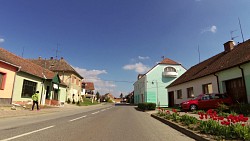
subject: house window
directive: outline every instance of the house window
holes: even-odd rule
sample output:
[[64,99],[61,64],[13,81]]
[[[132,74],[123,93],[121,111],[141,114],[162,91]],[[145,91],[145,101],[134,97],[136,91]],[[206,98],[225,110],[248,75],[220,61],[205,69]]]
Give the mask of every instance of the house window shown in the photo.
[[182,90],[177,90],[177,99],[182,99]]
[[194,94],[193,87],[189,87],[191,88],[187,88],[187,98],[193,98],[194,96]]
[[76,80],[76,85],[79,85],[79,80]]
[[164,72],[177,72],[175,68],[171,67],[166,67],[164,70]]
[[6,74],[5,73],[1,73],[0,71],[0,90],[3,90],[5,85]]
[[213,93],[212,84],[210,82],[209,84],[205,84],[201,87],[203,87],[203,93],[206,94]]
[[23,81],[22,96],[21,94],[22,98],[28,98],[33,97],[31,96],[35,93],[37,84],[36,82],[28,81],[29,80],[25,80]]

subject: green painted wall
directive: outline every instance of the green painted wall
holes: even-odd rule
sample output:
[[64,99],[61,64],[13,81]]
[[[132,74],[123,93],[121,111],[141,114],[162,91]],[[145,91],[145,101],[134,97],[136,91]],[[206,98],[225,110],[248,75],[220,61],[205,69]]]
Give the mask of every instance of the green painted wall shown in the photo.
[[[156,66],[142,78],[138,80],[134,83],[134,100],[135,104],[137,104],[143,102],[150,102],[158,104],[156,105],[160,104],[161,107],[168,107],[168,95],[166,87],[167,86],[170,84],[181,75],[186,71],[181,65],[171,65],[159,64]],[[177,70],[178,74],[178,76],[176,77],[163,77],[162,73],[165,71],[163,70],[167,67],[173,67]],[[141,100],[142,98],[143,100],[143,101]]]
[[[186,71],[181,65],[165,65],[161,64],[157,66],[151,71],[147,74],[147,80],[146,101],[156,103],[156,104],[161,106],[162,107],[168,107],[168,95],[166,87],[169,85],[181,75]],[[173,67],[177,70],[178,74],[178,76],[176,77],[163,77],[162,73],[166,67]],[[157,92],[158,89],[158,94]]]
[[228,70],[222,71],[218,73],[217,73],[219,78],[219,82],[220,92],[222,93],[226,92],[226,90],[225,81],[228,80],[237,78],[242,77],[241,72],[241,70],[237,67],[229,69]]
[[39,95],[39,100],[40,100],[42,88],[42,79],[38,77],[33,76],[29,74],[22,72],[18,72],[16,76],[16,78],[14,86],[13,100],[11,101],[32,101],[31,98],[23,98],[21,97],[23,85],[23,81],[26,80],[33,81],[31,82],[36,82],[37,84],[36,90],[40,92]]
[[[219,77],[219,83],[220,91],[221,93],[226,92],[226,88],[225,83],[226,80],[229,80],[242,77],[242,73],[240,68],[239,67],[235,67],[233,68],[219,72],[220,73],[217,73]],[[248,103],[250,103],[250,63],[246,63],[246,64],[240,66],[243,68],[245,81],[247,95],[248,99]]]

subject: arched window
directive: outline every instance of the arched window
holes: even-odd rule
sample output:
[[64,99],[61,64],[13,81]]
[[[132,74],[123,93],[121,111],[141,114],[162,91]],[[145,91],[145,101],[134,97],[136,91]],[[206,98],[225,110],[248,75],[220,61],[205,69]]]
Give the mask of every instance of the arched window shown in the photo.
[[166,67],[164,70],[164,72],[177,72],[175,68],[171,67]]

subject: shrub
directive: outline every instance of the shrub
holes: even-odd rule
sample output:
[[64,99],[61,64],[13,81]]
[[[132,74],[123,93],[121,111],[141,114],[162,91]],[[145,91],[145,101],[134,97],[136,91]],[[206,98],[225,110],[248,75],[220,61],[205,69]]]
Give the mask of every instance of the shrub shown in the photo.
[[156,108],[156,104],[154,103],[147,103],[147,110],[155,110]]
[[249,116],[250,114],[250,104],[243,104],[239,103],[241,104],[237,104],[230,106],[230,110],[239,114],[244,114],[242,115]]
[[155,110],[156,108],[156,104],[154,103],[139,103],[138,106],[139,109],[144,111],[147,110]]

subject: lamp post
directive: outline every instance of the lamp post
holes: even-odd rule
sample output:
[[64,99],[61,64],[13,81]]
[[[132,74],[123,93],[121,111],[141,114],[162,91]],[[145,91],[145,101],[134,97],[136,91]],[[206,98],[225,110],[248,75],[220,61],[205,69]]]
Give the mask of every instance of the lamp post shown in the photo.
[[156,85],[156,90],[157,98],[157,102],[158,108],[160,106],[159,103],[158,90],[158,82],[159,81],[155,80],[153,80],[152,83],[153,84],[155,83],[153,82],[155,81]]

